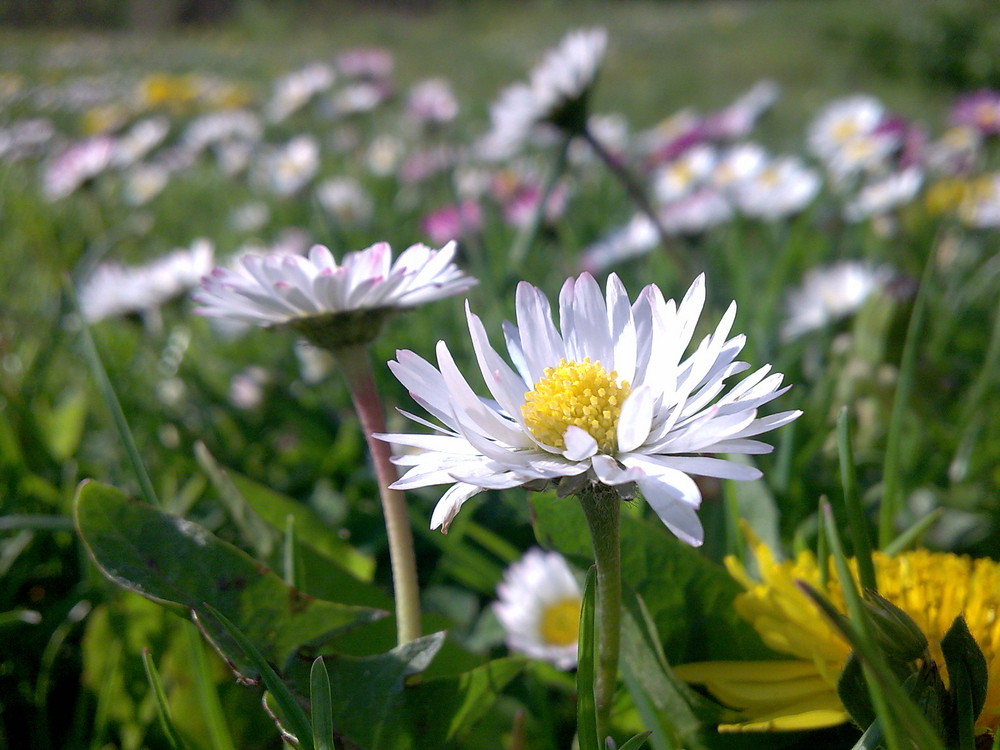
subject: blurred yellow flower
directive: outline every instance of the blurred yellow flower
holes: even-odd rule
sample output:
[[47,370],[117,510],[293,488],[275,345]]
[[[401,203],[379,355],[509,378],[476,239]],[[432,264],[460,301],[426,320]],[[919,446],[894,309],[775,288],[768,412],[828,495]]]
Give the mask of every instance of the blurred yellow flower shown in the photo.
[[147,76],[142,80],[139,86],[140,99],[143,105],[148,108],[164,107],[174,109],[182,109],[188,106],[198,97],[201,87],[197,76],[191,75],[173,75],[160,73]]
[[[778,562],[766,544],[752,544],[761,580],[752,579],[743,565],[733,557],[726,560],[727,570],[747,590],[735,599],[736,612],[756,629],[767,646],[796,660],[761,662],[711,662],[679,666],[676,671],[683,680],[704,685],[716,698],[745,712],[748,722],[720,727],[723,731],[782,730],[817,728],[839,724],[848,718],[836,692],[836,683],[850,650],[794,581],[802,580],[818,588],[820,584],[819,568],[814,555],[806,550],[793,560]],[[940,641],[957,615],[962,614],[987,661],[989,680],[986,702],[977,722],[977,728],[996,731],[1000,719],[1000,564],[991,560],[918,550],[891,557],[877,551],[873,556],[879,593],[908,614],[928,638],[931,656],[945,673]],[[825,590],[831,602],[842,612],[846,611],[839,582],[832,573]]]

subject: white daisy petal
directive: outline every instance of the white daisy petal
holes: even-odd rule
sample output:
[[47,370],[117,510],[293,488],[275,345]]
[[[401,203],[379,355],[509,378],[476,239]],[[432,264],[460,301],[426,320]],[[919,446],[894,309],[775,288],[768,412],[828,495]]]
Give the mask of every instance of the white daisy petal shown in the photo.
[[604,292],[587,273],[564,284],[559,296],[560,331],[554,324],[548,302],[534,286],[520,284],[516,301],[517,324],[505,324],[504,335],[514,368],[491,346],[483,322],[467,307],[467,319],[479,369],[496,403],[478,397],[443,343],[438,345],[438,369],[410,352],[399,352],[390,367],[416,400],[445,426],[422,436],[379,435],[383,439],[423,451],[394,459],[408,471],[396,486],[411,488],[453,481],[458,488],[435,515],[437,520],[452,518],[469,487],[499,489],[576,477],[568,491],[585,491],[589,482],[615,487],[636,482],[658,516],[680,539],[700,545],[703,533],[695,511],[702,499],[692,474],[744,481],[760,477],[757,468],[709,454],[761,454],[772,448],[753,438],[798,418],[798,410],[758,417],[757,409],[783,394],[782,376],[762,366],[734,386],[729,380],[750,367],[736,358],[746,342],[742,335],[730,336],[737,309],[731,305],[714,330],[684,359],[706,300],[703,276],[695,280],[679,306],[649,285],[632,305],[619,279],[610,276]]

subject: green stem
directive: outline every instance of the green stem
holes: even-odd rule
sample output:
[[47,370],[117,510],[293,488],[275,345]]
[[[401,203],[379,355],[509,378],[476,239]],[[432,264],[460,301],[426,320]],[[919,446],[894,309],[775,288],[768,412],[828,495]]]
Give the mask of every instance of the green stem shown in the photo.
[[608,736],[610,711],[617,680],[620,645],[622,601],[620,546],[620,499],[614,490],[597,484],[578,495],[590,530],[597,572],[598,664],[595,688],[595,696],[598,736],[603,739]]
[[509,264],[512,271],[517,271],[534,242],[541,224],[552,193],[559,179],[565,170],[569,147],[572,140],[571,136],[566,136],[559,147],[537,204],[529,222],[519,233],[510,253]]
[[339,348],[336,353],[345,376],[376,472],[389,545],[396,610],[398,644],[402,644],[417,639],[422,634],[418,584],[412,532],[409,523],[405,498],[401,491],[388,488],[399,477],[392,462],[389,444],[373,437],[374,433],[386,432],[384,414],[378,394],[367,346],[359,344]]
[[579,133],[620,182],[628,195],[639,211],[647,217],[654,227],[664,251],[671,261],[678,276],[682,277],[687,267],[685,260],[680,254],[676,243],[665,230],[657,212],[650,202],[643,189],[628,170],[607,150],[593,134],[587,126]]
[[902,505],[902,494],[901,449],[906,407],[913,384],[917,355],[935,262],[935,252],[933,248],[926,262],[907,329],[899,370],[898,378],[887,432],[886,447],[883,469],[883,485],[879,521],[879,547],[883,548],[892,542],[895,530],[894,522]]

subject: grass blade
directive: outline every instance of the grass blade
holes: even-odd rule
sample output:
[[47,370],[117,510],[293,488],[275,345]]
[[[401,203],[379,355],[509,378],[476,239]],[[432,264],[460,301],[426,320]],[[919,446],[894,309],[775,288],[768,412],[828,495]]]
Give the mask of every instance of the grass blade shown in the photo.
[[869,630],[861,595],[850,572],[830,507],[823,507],[828,538],[850,619],[844,634],[863,661],[866,679],[877,715],[881,721],[887,745],[892,750],[902,750],[908,746],[903,739],[904,733],[908,733],[922,750],[945,750],[940,738],[910,699],[887,665]]
[[183,750],[185,746],[174,727],[169,706],[161,679],[148,649],[143,648],[142,653],[142,660],[146,675],[155,700],[159,721],[164,735],[173,750]]
[[619,750],[637,750],[643,746],[652,733],[653,732],[647,731],[633,737],[626,742]]
[[943,514],[943,509],[936,508],[899,535],[888,545],[883,549],[883,553],[891,557],[901,552],[913,544],[935,523],[940,519]]
[[595,691],[596,669],[595,599],[596,595],[596,568],[592,566],[587,575],[581,607],[578,643],[577,700],[577,730],[579,742],[579,750],[600,750],[601,742],[597,735],[597,724]]
[[67,294],[78,319],[80,327],[80,336],[83,346],[85,358],[104,401],[111,414],[117,431],[137,480],[143,498],[147,503],[160,508],[160,503],[140,455],[126,417],[108,376],[71,283],[68,280],[65,284]]
[[879,521],[879,547],[884,548],[889,545],[894,535],[894,522],[901,505],[902,479],[900,468],[900,451],[906,406],[913,383],[917,350],[935,265],[935,254],[932,250],[928,256],[922,275],[907,329],[887,433],[885,457],[883,467],[883,482]]
[[310,696],[313,739],[316,750],[334,750],[334,739],[333,714],[331,690],[328,672],[322,657],[317,657],[313,662],[310,674]]
[[312,726],[304,710],[296,698],[249,639],[227,618],[215,608],[206,603],[205,607],[218,621],[238,645],[260,674],[265,687],[273,696],[277,705],[288,724],[287,728],[297,739],[301,750],[313,750],[312,735]]
[[837,421],[838,442],[841,478],[847,521],[853,544],[855,557],[858,567],[858,573],[862,588],[877,591],[877,585],[874,566],[872,560],[872,550],[868,532],[868,526],[858,488],[855,468],[851,428],[847,406],[840,410]]
[[233,742],[205,655],[204,646],[200,633],[193,623],[187,622],[184,628],[190,657],[194,670],[194,685],[208,732],[211,750],[236,750]]

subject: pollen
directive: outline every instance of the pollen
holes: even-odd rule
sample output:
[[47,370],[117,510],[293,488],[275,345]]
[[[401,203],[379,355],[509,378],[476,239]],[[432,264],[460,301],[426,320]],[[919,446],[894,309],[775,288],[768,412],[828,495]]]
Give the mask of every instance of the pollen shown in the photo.
[[617,450],[617,428],[622,405],[631,391],[628,381],[618,381],[616,371],[607,372],[600,362],[591,362],[589,357],[580,362],[571,362],[561,359],[558,366],[546,368],[543,376],[525,396],[525,402],[521,408],[525,423],[532,436],[542,443],[565,450],[564,434],[569,426],[580,427],[595,439],[601,452],[608,453]]
[[547,605],[541,614],[539,626],[539,633],[542,640],[547,646],[569,646],[574,644],[578,641],[581,604],[580,598],[570,597]]

